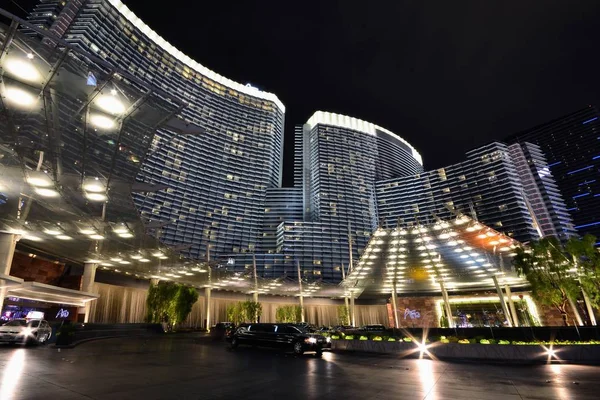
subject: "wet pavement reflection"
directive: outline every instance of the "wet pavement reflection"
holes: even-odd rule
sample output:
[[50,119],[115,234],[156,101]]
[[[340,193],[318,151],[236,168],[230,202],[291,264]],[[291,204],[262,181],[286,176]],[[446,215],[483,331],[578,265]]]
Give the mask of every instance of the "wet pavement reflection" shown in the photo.
[[58,351],[52,347],[14,347],[0,346],[0,399],[230,399],[241,398],[245,400],[278,398],[289,399],[542,399],[598,399],[600,391],[600,367],[575,365],[550,365],[518,366],[444,362],[425,359],[400,359],[391,356],[325,353],[321,359],[308,354],[300,357],[269,350],[242,348],[232,351],[224,344],[209,343],[191,335],[174,335],[169,337],[113,339],[86,343],[74,349]]

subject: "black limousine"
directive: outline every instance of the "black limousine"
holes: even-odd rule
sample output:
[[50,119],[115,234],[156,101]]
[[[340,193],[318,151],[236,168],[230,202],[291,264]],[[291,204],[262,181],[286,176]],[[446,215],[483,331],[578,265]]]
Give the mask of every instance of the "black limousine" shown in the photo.
[[229,339],[232,348],[236,348],[240,345],[246,345],[276,348],[292,351],[299,356],[305,352],[315,352],[317,356],[322,355],[323,349],[331,348],[331,343],[330,339],[318,334],[311,333],[299,326],[292,324],[257,323],[255,324],[250,324],[239,327]]

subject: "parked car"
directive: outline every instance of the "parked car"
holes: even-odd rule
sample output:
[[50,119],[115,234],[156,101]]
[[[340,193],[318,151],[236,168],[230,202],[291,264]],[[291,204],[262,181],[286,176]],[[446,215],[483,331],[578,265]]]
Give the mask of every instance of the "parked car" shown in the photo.
[[317,356],[322,355],[324,349],[331,348],[330,338],[326,338],[321,335],[308,332],[292,324],[283,324],[260,323],[256,324],[249,324],[243,327],[239,327],[233,335],[231,339],[231,347],[236,348],[240,345],[247,345],[276,348],[293,351],[295,354],[300,355],[306,352],[315,352]]
[[230,322],[220,322],[211,328],[210,333],[211,338],[216,341],[222,340],[226,338],[235,328],[234,324]]
[[0,342],[19,343],[29,344],[30,343],[35,343],[42,344],[48,341],[52,334],[52,330],[48,322],[44,320],[36,320],[14,319],[0,326]]
[[383,325],[379,324],[373,324],[371,325],[366,325],[360,328],[361,331],[366,332],[384,332],[388,329]]

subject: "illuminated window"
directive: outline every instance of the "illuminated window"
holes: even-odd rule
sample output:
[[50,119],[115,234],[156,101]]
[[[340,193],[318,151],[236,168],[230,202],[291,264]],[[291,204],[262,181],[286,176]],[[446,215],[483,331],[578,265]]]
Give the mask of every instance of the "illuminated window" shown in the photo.
[[444,168],[440,168],[439,170],[438,168],[438,174],[440,178],[441,182],[442,181],[448,180],[447,179],[446,173]]

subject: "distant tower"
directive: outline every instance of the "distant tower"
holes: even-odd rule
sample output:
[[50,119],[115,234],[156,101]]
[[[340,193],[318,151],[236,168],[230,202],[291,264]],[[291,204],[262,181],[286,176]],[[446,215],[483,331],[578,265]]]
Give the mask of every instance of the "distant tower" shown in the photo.
[[[507,143],[521,143],[528,142],[538,145],[541,149],[548,164],[549,171],[554,178],[575,226],[574,227],[580,235],[591,234],[600,239],[600,114],[597,108],[591,106],[565,116],[513,135],[507,139]],[[565,218],[558,213],[555,218]]]

